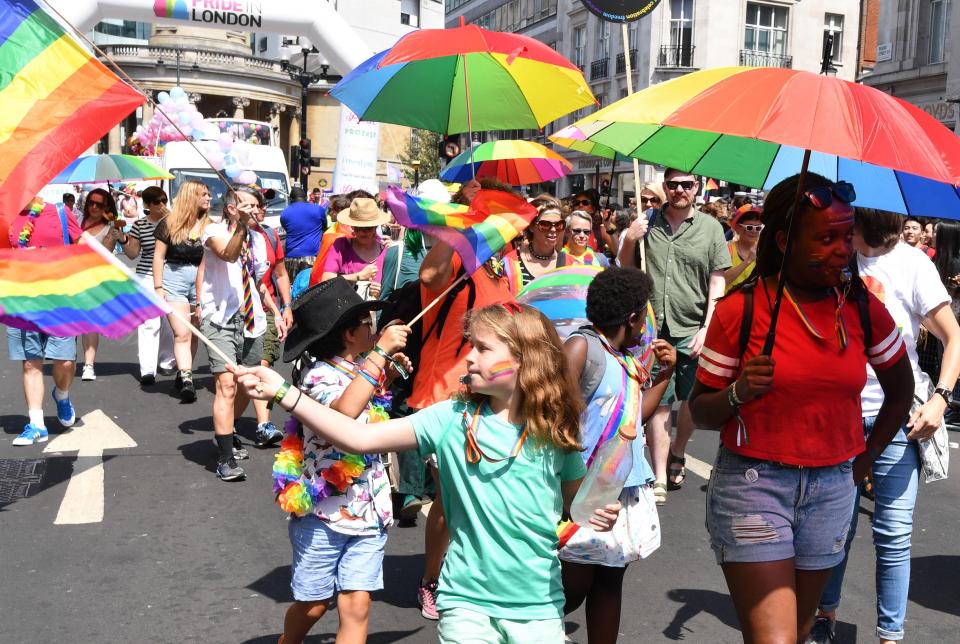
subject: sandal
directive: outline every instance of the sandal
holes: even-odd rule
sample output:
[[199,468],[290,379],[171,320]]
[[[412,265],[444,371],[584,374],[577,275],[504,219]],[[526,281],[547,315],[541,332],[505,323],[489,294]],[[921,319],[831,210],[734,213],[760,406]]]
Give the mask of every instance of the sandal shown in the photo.
[[685,467],[685,457],[676,457],[671,450],[668,459],[668,473],[667,490],[677,490],[681,489],[686,476]]
[[872,475],[872,470],[865,477],[861,483],[860,488],[860,492],[863,497],[875,502],[875,493]]
[[667,501],[667,484],[660,482],[655,482],[653,485],[653,493],[656,505],[661,506],[665,505]]

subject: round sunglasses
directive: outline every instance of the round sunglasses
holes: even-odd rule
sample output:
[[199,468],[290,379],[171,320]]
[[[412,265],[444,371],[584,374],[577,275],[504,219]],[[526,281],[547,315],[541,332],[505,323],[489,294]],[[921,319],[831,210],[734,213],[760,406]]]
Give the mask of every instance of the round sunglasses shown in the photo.
[[543,232],[557,231],[561,231],[565,229],[565,222],[561,221],[552,222],[550,221],[543,221],[541,220],[536,223],[538,229]]

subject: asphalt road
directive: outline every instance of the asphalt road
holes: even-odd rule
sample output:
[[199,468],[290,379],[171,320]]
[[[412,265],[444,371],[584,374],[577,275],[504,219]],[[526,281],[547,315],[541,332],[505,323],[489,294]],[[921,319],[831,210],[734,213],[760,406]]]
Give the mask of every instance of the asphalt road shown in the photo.
[[[135,365],[136,339],[130,336],[121,342],[104,341],[97,366],[97,382],[75,382],[72,395],[79,417],[99,409],[137,443],[135,447],[106,450],[103,461],[105,501],[102,522],[56,525],[69,484],[78,486],[88,500],[95,495],[98,458],[94,450],[43,452],[44,446],[14,447],[10,443],[26,422],[18,363],[4,361],[0,370],[0,575],[0,642],[186,642],[271,644],[276,641],[288,601],[290,552],[284,516],[272,502],[270,475],[273,451],[250,448],[246,482],[225,484],[214,476],[215,449],[212,444],[210,376],[200,358],[199,401],[184,406],[174,397],[171,377],[146,390],[139,387]],[[626,575],[621,642],[739,642],[738,623],[703,527],[705,478],[692,472],[683,490],[671,494],[661,516],[664,544],[648,560],[631,565]],[[914,642],[956,642],[960,624],[960,550],[958,546],[960,469],[952,479],[922,487],[916,519],[907,637]],[[384,567],[385,589],[374,595],[369,642],[435,642],[435,624],[420,617],[414,597],[422,566],[422,527],[391,530]],[[867,522],[872,508],[865,500],[847,577],[839,628],[840,642],[874,642],[873,550]],[[692,467],[704,476],[717,446],[716,433],[699,432],[687,452],[704,465]],[[308,643],[334,642],[337,618],[331,614],[316,626]],[[571,642],[586,642],[582,610],[566,619]],[[61,433],[50,398],[45,399],[52,445]],[[71,433],[103,427],[105,419],[91,416],[86,429],[78,425]],[[240,423],[240,433],[251,438],[255,423],[250,417]]]

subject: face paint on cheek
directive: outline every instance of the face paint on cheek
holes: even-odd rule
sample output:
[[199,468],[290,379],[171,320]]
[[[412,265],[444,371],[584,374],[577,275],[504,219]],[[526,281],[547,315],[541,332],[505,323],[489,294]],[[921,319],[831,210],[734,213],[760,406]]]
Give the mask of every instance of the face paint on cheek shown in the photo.
[[823,267],[825,258],[823,254],[819,253],[812,253],[809,258],[807,262],[807,266],[813,269],[820,269]]
[[511,362],[507,361],[505,361],[494,364],[490,371],[490,381],[492,381],[513,375],[515,371]]

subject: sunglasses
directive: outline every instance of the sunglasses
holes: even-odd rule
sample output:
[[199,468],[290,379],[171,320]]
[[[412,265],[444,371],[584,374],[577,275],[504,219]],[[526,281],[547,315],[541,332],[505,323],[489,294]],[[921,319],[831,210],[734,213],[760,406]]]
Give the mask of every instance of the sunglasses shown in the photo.
[[669,191],[674,191],[678,189],[676,188],[682,187],[682,189],[686,191],[691,190],[695,185],[697,181],[687,180],[685,181],[665,181],[665,184]]
[[571,203],[576,206],[580,206],[583,205],[588,206],[592,206],[593,202],[591,200],[587,199],[583,199],[581,200],[575,200]]
[[105,202],[101,201],[93,201],[88,199],[86,203],[91,207],[96,207],[97,209],[101,209],[101,210],[105,208]]
[[851,183],[844,181],[840,181],[828,186],[815,188],[804,193],[804,199],[815,208],[821,210],[829,208],[833,202],[833,198],[835,197],[845,204],[850,204],[857,199],[854,187]]
[[761,232],[764,228],[764,224],[741,224],[744,229],[749,232]]
[[641,196],[639,200],[643,203],[659,203],[660,201],[659,197],[653,196],[654,197]]
[[162,204],[165,205],[169,202],[167,198],[163,198],[152,202],[150,205],[158,205]]
[[536,225],[539,230],[543,232],[558,231],[564,230],[565,226],[565,222],[561,221],[552,222],[548,221],[538,221]]
[[581,229],[571,228],[570,233],[574,236],[589,236],[592,230],[588,229]]

